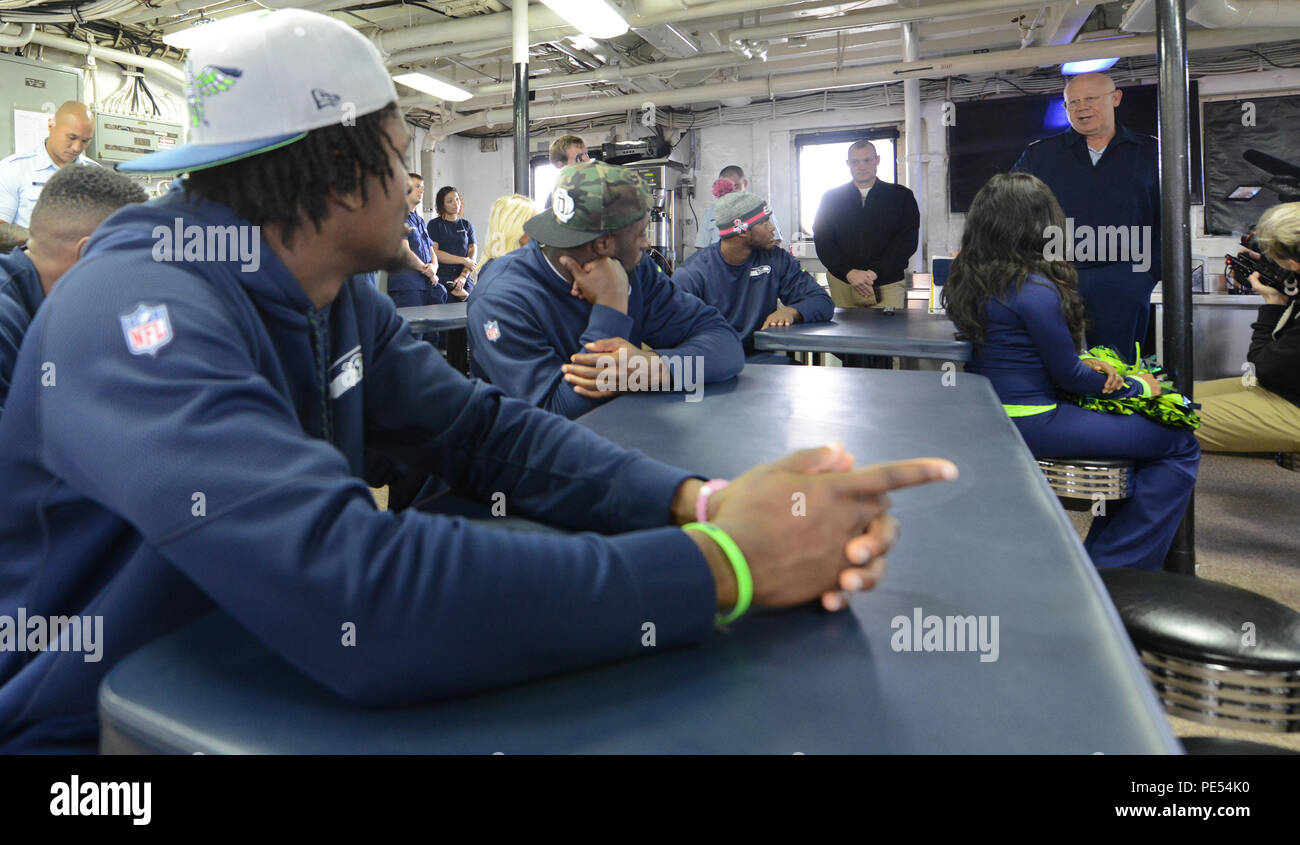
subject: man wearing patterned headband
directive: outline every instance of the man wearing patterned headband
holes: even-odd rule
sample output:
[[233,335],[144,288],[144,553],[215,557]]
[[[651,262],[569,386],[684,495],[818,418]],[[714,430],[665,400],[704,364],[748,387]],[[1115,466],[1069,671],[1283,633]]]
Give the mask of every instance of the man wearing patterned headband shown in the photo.
[[716,307],[741,336],[748,363],[783,363],[791,361],[784,355],[755,352],[752,335],[755,331],[776,325],[787,325],[797,322],[823,322],[831,319],[834,308],[831,298],[788,252],[777,247],[771,209],[767,202],[754,193],[739,191],[724,195],[714,208],[715,226],[722,240],[693,254],[674,272],[673,281],[677,287]]
[[[745,176],[742,168],[737,165],[728,165],[721,170],[718,179],[713,183],[712,192],[713,197],[720,199],[730,193],[740,191],[748,191],[749,181]],[[714,219],[716,207],[716,203],[708,208],[699,223],[695,245],[697,249],[704,249],[719,242],[720,236]],[[772,219],[775,242],[779,243],[784,239],[774,216]]]

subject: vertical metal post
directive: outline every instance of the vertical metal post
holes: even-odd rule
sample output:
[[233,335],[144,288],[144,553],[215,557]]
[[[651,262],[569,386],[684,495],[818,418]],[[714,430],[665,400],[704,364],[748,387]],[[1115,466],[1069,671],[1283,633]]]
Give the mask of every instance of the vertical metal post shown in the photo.
[[528,0],[513,0],[512,12],[513,34],[513,92],[514,188],[515,192],[527,196],[531,196],[530,180],[528,114],[529,99],[528,78]]
[[[904,112],[906,183],[916,195],[917,202],[923,210],[929,207],[924,194],[922,152],[920,78],[909,78],[904,80]],[[906,22],[902,24],[903,58],[907,63],[919,60],[918,36],[913,22]],[[925,240],[926,229],[924,212],[922,210],[917,249],[910,264],[912,271],[921,272],[926,271]],[[913,280],[909,277],[904,280],[909,288]],[[896,181],[903,182],[896,176]]]
[[[1186,53],[1185,0],[1156,0],[1157,21],[1159,133],[1162,243],[1163,363],[1179,392],[1191,397],[1193,389],[1193,347],[1190,239],[1188,81]],[[1195,575],[1194,498],[1188,506],[1164,564],[1164,571]]]

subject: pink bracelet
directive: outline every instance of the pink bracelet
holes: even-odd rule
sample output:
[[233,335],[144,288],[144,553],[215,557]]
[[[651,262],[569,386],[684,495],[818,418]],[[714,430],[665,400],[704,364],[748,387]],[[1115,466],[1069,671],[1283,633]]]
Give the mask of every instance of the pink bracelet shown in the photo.
[[705,483],[701,488],[697,497],[696,506],[696,522],[708,522],[708,501],[712,494],[728,486],[731,481],[723,479],[714,479]]

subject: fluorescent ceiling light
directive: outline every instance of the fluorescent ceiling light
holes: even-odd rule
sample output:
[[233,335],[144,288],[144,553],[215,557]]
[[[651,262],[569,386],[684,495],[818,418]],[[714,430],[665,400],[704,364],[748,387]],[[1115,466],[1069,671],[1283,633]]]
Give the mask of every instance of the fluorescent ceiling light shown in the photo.
[[423,72],[401,73],[393,76],[394,81],[443,100],[456,101],[463,101],[473,97],[471,92],[451,82]]
[[622,15],[605,0],[541,0],[545,5],[587,36],[597,39],[607,39],[619,36],[629,31],[629,25]]
[[200,18],[194,21],[186,28],[162,35],[162,40],[165,44],[180,49],[188,49],[219,36],[227,37],[242,28],[246,27],[254,20],[271,13],[271,10],[261,10],[220,19]]
[[1062,65],[1062,75],[1071,75],[1104,71],[1115,65],[1118,61],[1118,57],[1068,62]]
[[593,52],[600,49],[598,44],[591,38],[583,34],[578,34],[568,37],[569,42],[576,48],[590,52]]

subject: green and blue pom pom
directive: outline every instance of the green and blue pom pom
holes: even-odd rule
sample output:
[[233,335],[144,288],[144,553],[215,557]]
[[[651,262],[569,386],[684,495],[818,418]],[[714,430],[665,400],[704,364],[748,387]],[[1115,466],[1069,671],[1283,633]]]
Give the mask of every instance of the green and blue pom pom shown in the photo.
[[1151,397],[1138,396],[1123,398],[1106,398],[1102,396],[1085,396],[1062,393],[1061,398],[1089,410],[1124,415],[1139,414],[1171,428],[1195,430],[1201,423],[1194,409],[1198,407],[1187,397],[1177,392],[1163,369],[1155,363],[1154,356],[1133,365],[1125,363],[1115,351],[1108,347],[1099,346],[1091,349],[1080,358],[1097,358],[1111,365],[1120,376],[1131,376],[1139,374],[1150,374],[1161,384],[1162,391],[1159,396]]

